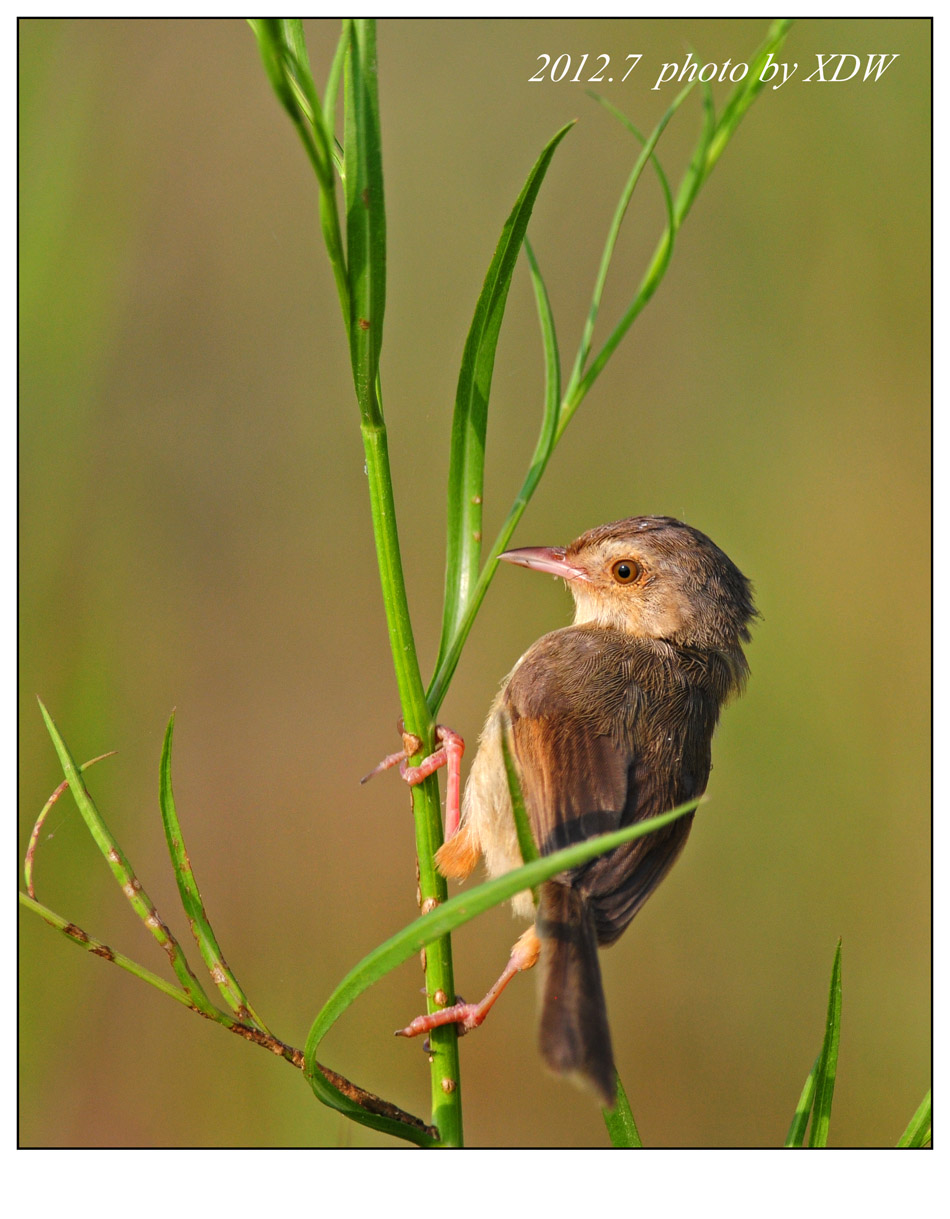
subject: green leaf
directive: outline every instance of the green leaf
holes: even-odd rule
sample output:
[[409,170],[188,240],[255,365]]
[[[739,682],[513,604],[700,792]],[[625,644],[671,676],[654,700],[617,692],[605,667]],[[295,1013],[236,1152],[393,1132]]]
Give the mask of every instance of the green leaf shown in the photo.
[[615,832],[601,835],[553,853],[450,899],[413,922],[367,955],[338,985],[314,1021],[307,1040],[306,1053],[308,1077],[312,1076],[317,1047],[329,1029],[352,1002],[377,980],[419,952],[431,942],[445,935],[489,909],[565,870],[576,867],[627,842],[663,827],[698,806],[698,798],[659,816]]
[[40,916],[48,925],[61,932],[74,944],[122,968],[190,1009],[195,1009],[192,1000],[185,992],[79,928],[71,921],[60,916],[41,903],[21,892],[18,897],[21,904]]
[[532,169],[505,224],[483,284],[464,349],[458,383],[452,429],[448,494],[448,519],[445,594],[442,631],[436,670],[440,667],[473,595],[479,572],[481,544],[485,447],[489,398],[497,343],[511,280],[533,207],[556,147],[573,124],[567,124],[548,142]]
[[[38,816],[31,834],[24,863],[24,876],[29,896],[35,900],[35,893],[33,881],[33,871],[36,851],[42,829],[48,815],[59,798],[68,787],[68,780],[63,780],[49,798]],[[115,755],[115,751],[110,751],[84,762],[79,768],[80,774],[100,761]]]
[[[643,137],[639,131],[621,111],[601,95],[591,92],[590,96],[613,114],[633,133],[643,146],[618,201],[605,243],[588,313],[570,381],[571,389],[580,381],[590,352],[595,323],[620,230],[635,189],[648,162],[652,161],[667,199],[669,222],[668,226],[667,259],[671,256],[674,229],[671,198],[667,181],[655,155],[655,147],[665,128],[693,87],[690,83],[674,100],[648,138]],[[566,397],[573,399],[570,388]]]
[[531,245],[525,236],[524,244],[537,306],[545,356],[545,401],[540,432],[526,477],[492,546],[467,605],[457,623],[447,644],[444,639],[438,662],[427,692],[431,713],[435,715],[444,698],[468,635],[497,567],[498,557],[506,548],[521,517],[542,476],[555,445],[560,404],[560,359],[553,315],[547,290]]
[[[302,24],[299,19],[249,19],[248,23],[257,38],[264,66],[278,99],[293,121],[318,180],[321,227],[338,294],[345,325],[349,333],[350,305],[346,263],[336,202],[334,173],[335,145],[332,131],[321,107],[309,66]],[[342,45],[348,41],[345,28],[332,69],[338,76]]]
[[932,1141],[932,1100],[931,1089],[928,1090],[897,1144],[898,1148],[921,1148]]
[[835,1082],[839,1047],[842,993],[841,982],[841,942],[839,938],[834,960],[830,988],[824,1040],[816,1066],[815,1091],[809,1142],[810,1147],[826,1147],[827,1143]]
[[[605,245],[586,324],[560,414],[557,434],[559,438],[605,365],[661,282],[671,257],[678,223],[667,180],[654,154],[657,143],[670,120],[689,94],[692,86],[688,86],[678,94],[646,140],[623,113],[598,95],[592,95],[622,122],[641,142],[643,146],[618,202]],[[594,325],[619,231],[634,190],[648,161],[652,161],[657,172],[667,207],[667,226],[632,301],[585,373],[584,368],[589,354]]]
[[106,860],[116,880],[133,909],[151,934],[167,953],[173,968],[192,1005],[204,1013],[213,1016],[217,1010],[207,996],[202,985],[190,968],[180,946],[168,927],[159,916],[154,904],[136,876],[126,855],[107,827],[83,781],[78,767],[42,701],[38,700],[44,721],[57,753],[72,796],[90,833]]
[[703,180],[707,177],[718,160],[745,114],[765,85],[761,78],[763,68],[769,54],[776,54],[781,47],[792,24],[793,19],[778,19],[773,22],[763,42],[752,57],[747,75],[738,84],[728,100],[716,125],[716,130],[707,152]]
[[617,1097],[614,1109],[601,1109],[612,1145],[616,1148],[639,1148],[643,1147],[628,1099],[618,1073],[616,1082],[617,1088]]
[[171,767],[173,734],[175,717],[174,712],[169,720],[164,739],[160,767],[160,804],[165,835],[181,900],[200,953],[223,998],[239,1020],[254,1024],[265,1033],[269,1031],[253,1008],[223,957],[207,915],[184,842],[173,795]]
[[[513,815],[520,852],[523,863],[530,863],[540,858],[525,805],[519,777],[508,739],[508,728],[507,722],[501,733],[501,742],[502,752]],[[535,885],[531,890],[535,907],[538,905],[538,891]]]
[[805,1136],[814,1098],[818,1060],[816,1059],[803,1087],[785,1142],[785,1148],[800,1148],[804,1146]]
[[356,394],[363,422],[376,423],[382,421],[377,386],[385,306],[386,280],[386,230],[378,98],[375,23],[367,20],[349,21],[349,47],[344,69],[345,95],[344,146],[347,266],[350,294],[349,342]]

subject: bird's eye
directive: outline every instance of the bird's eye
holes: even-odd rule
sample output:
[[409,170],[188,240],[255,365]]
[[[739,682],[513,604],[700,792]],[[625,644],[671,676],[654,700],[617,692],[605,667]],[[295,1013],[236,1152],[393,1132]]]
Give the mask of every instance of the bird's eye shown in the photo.
[[631,559],[622,559],[613,564],[611,571],[614,579],[621,584],[631,584],[639,578],[641,571],[639,564],[635,561]]

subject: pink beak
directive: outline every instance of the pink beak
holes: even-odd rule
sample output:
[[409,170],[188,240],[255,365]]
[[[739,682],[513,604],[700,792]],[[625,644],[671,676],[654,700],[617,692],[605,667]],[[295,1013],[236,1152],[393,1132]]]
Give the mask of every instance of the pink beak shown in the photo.
[[574,580],[589,581],[590,577],[583,569],[565,560],[565,549],[561,547],[529,547],[506,551],[499,555],[499,559],[559,577],[569,581]]

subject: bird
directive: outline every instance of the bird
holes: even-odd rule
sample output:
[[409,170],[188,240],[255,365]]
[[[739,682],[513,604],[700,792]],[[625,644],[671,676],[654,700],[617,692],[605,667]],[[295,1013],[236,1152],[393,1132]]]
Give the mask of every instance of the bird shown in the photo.
[[[567,547],[528,547],[505,551],[500,560],[564,579],[574,599],[574,623],[546,634],[520,656],[490,708],[458,810],[459,771],[464,741],[450,729],[438,726],[439,749],[414,768],[407,761],[419,739],[404,738],[404,753],[391,755],[376,770],[399,762],[404,779],[413,784],[447,763],[449,776],[445,840],[435,859],[446,878],[467,879],[481,857],[492,878],[522,865],[502,745],[504,735],[515,764],[531,829],[541,855],[653,817],[702,796],[710,773],[712,737],[724,703],[743,690],[749,671],[744,649],[756,611],[750,582],[720,548],[699,530],[668,516],[638,516],[615,521],[585,532]],[[481,1023],[510,978],[540,962],[539,1050],[548,1068],[588,1086],[608,1110],[615,1105],[617,1079],[598,950],[616,941],[669,871],[685,845],[695,814],[691,811],[663,827],[542,883],[536,910],[529,890],[512,899],[513,914],[533,921],[514,946],[505,970],[480,1004],[458,1002],[417,1018],[397,1033],[412,1037],[449,1022],[467,1031]]]

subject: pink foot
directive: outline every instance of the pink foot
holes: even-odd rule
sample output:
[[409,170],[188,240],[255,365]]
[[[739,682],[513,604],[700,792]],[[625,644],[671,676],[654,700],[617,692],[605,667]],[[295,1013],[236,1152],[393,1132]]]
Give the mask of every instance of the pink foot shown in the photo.
[[479,1004],[460,1002],[435,1012],[417,1017],[404,1028],[396,1031],[396,1036],[413,1037],[450,1023],[460,1024],[459,1036],[477,1027],[484,1021],[493,1005],[510,980],[518,973],[531,968],[536,964],[540,951],[540,943],[533,925],[521,936],[512,949],[510,957],[504,971]]
[[446,815],[445,838],[449,839],[456,833],[460,819],[460,766],[464,748],[464,739],[445,725],[436,725],[435,736],[442,745],[415,767],[408,764],[408,758],[419,751],[421,743],[418,737],[403,730],[401,721],[399,727],[402,733],[404,746],[403,751],[389,755],[362,779],[360,783],[365,783],[376,774],[397,765],[404,780],[411,785],[416,785],[445,765],[447,770]]

